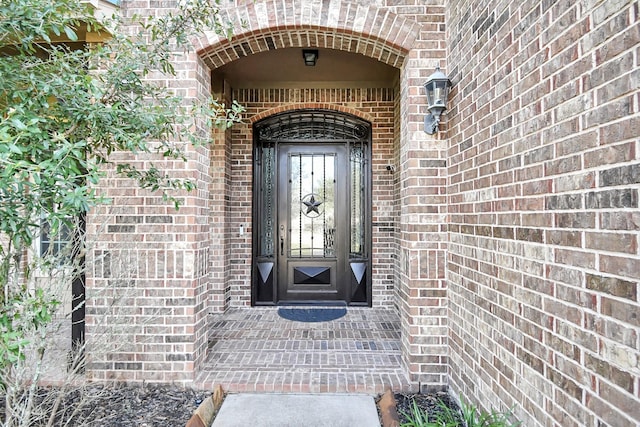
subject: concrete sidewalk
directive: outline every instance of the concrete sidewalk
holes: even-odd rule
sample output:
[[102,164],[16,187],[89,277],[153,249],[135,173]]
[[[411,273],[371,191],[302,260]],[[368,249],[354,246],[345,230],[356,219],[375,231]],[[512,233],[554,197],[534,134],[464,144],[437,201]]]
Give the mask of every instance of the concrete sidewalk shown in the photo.
[[351,427],[380,427],[376,406],[372,396],[360,394],[312,394],[248,393],[227,395],[212,425],[214,427]]

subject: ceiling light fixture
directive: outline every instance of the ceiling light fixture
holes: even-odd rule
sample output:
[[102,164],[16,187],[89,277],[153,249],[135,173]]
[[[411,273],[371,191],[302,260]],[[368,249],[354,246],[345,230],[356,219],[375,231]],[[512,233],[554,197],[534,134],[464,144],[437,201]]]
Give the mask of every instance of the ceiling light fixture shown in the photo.
[[315,66],[318,58],[319,54],[317,49],[304,49],[302,52],[303,59],[306,66]]

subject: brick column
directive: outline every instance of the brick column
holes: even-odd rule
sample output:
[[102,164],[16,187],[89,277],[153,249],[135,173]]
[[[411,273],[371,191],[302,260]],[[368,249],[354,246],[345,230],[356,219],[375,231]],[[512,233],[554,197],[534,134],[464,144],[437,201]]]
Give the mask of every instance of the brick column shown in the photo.
[[[209,230],[211,248],[209,264],[210,272],[210,289],[209,302],[210,312],[220,313],[225,311],[229,306],[231,297],[229,288],[230,236],[230,190],[232,170],[232,130],[213,129],[213,142],[211,148],[211,181],[209,186],[210,202],[210,232]],[[218,86],[214,87],[214,96],[219,100],[224,101],[226,105],[231,105],[232,95],[230,86],[224,82],[217,82]],[[208,72],[209,68],[205,66]]]
[[406,63],[401,84],[401,123],[402,133],[400,149],[400,234],[399,239],[400,257],[398,265],[398,289],[399,305],[402,315],[402,339],[404,358],[412,380],[420,383],[424,389],[439,389],[447,386],[447,316],[445,270],[445,262],[447,238],[446,227],[446,141],[442,134],[428,135],[423,130],[423,120],[427,112],[423,84],[434,69],[438,61],[418,59],[419,51],[412,51]]

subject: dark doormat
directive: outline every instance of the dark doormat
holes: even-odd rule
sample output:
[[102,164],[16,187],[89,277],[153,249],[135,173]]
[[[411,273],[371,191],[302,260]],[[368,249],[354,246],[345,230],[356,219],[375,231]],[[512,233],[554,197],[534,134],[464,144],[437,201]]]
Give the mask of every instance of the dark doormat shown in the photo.
[[278,311],[279,316],[285,319],[302,322],[321,322],[334,320],[343,317],[347,312],[346,308],[279,308]]

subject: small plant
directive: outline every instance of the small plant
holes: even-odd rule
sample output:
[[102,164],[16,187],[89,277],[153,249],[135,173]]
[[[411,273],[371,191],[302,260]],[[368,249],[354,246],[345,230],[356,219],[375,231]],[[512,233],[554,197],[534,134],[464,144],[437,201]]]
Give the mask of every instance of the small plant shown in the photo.
[[464,423],[463,426],[470,427],[517,427],[521,425],[520,421],[514,422],[510,421],[511,415],[512,415],[511,411],[503,412],[496,411],[492,409],[490,413],[483,410],[478,410],[475,406],[465,403],[461,398],[461,412]]
[[440,399],[438,399],[437,408],[431,413],[427,410],[421,409],[416,402],[416,400],[412,400],[411,407],[411,413],[409,414],[402,412],[402,414],[408,421],[400,425],[400,427],[453,427],[462,426],[460,415],[457,410],[453,409]]
[[408,421],[401,424],[400,427],[518,427],[522,423],[509,421],[512,415],[511,411],[505,412],[501,412],[493,410],[490,413],[479,409],[473,405],[467,403],[461,398],[461,407],[459,410],[448,405],[443,400],[439,399],[437,407],[432,413],[419,407],[414,399],[412,402],[410,415],[402,411],[402,414]]
[[419,408],[415,400],[412,400],[411,407],[411,413],[409,414],[403,411],[401,412],[404,417],[409,420],[408,422],[401,424],[401,427],[430,427],[431,425],[428,420],[428,412],[423,410]]

